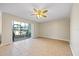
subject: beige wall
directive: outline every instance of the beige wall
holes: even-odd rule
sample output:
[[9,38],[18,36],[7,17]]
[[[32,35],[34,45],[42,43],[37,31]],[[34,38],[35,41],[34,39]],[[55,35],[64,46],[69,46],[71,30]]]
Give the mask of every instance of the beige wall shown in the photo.
[[41,37],[45,37],[54,39],[58,39],[62,40],[69,41],[70,37],[69,39],[70,31],[70,22],[69,18],[62,18],[64,19],[55,20],[45,23],[40,23],[40,32],[39,36]]
[[32,33],[32,38],[38,37],[36,36],[38,32],[37,31],[37,27],[36,29],[37,26],[36,25],[37,23],[30,20],[23,19],[13,15],[5,13],[2,13],[2,40],[1,38],[2,42],[2,45],[6,45],[7,44],[12,43],[12,21],[15,21],[13,20],[18,21],[32,24],[32,30],[33,28]]
[[73,7],[71,15],[71,19],[70,22],[71,20],[70,27],[70,38],[71,44],[70,42],[72,50],[72,51],[74,55],[78,55],[79,57],[79,4],[74,4]]

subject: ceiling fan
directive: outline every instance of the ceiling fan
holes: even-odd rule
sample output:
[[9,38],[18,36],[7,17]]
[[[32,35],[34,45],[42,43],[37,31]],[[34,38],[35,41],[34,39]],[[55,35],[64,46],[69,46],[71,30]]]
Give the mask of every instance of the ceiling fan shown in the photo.
[[38,18],[44,17],[45,19],[47,17],[47,13],[49,11],[46,9],[38,9],[34,8],[33,11],[33,15],[34,15]]

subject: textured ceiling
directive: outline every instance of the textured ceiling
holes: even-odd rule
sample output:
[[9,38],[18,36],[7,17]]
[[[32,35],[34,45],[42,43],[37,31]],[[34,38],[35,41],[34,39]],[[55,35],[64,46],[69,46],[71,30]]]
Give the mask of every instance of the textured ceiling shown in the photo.
[[[20,17],[23,18],[36,21],[39,22],[44,22],[57,19],[65,17],[69,17],[70,15],[71,10],[72,8],[72,4],[70,3],[0,3],[0,9],[2,12],[6,12]],[[47,17],[48,18],[44,18],[38,19],[34,16],[32,15],[33,11],[33,8],[46,9],[48,10]]]

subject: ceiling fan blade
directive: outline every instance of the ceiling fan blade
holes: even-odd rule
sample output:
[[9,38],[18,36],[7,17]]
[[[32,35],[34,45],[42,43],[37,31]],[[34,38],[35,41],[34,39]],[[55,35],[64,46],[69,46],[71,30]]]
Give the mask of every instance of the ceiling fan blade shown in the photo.
[[43,13],[47,13],[48,11],[49,10],[44,10]]
[[34,8],[33,10],[36,12],[37,12],[37,9]]
[[42,15],[44,17],[48,17],[46,15]]

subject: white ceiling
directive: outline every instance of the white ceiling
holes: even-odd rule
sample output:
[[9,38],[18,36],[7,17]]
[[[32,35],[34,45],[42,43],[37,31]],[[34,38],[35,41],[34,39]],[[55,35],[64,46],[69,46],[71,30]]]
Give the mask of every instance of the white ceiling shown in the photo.
[[[70,15],[71,10],[72,8],[71,9],[72,5],[71,3],[0,3],[0,9],[1,11],[9,13],[20,17],[23,18],[36,21],[39,22],[45,22],[51,20],[53,20],[65,17],[69,17]],[[33,8],[37,8],[44,9],[44,8],[48,10],[47,17],[48,18],[44,18],[38,19],[34,16],[32,15],[33,11]]]

